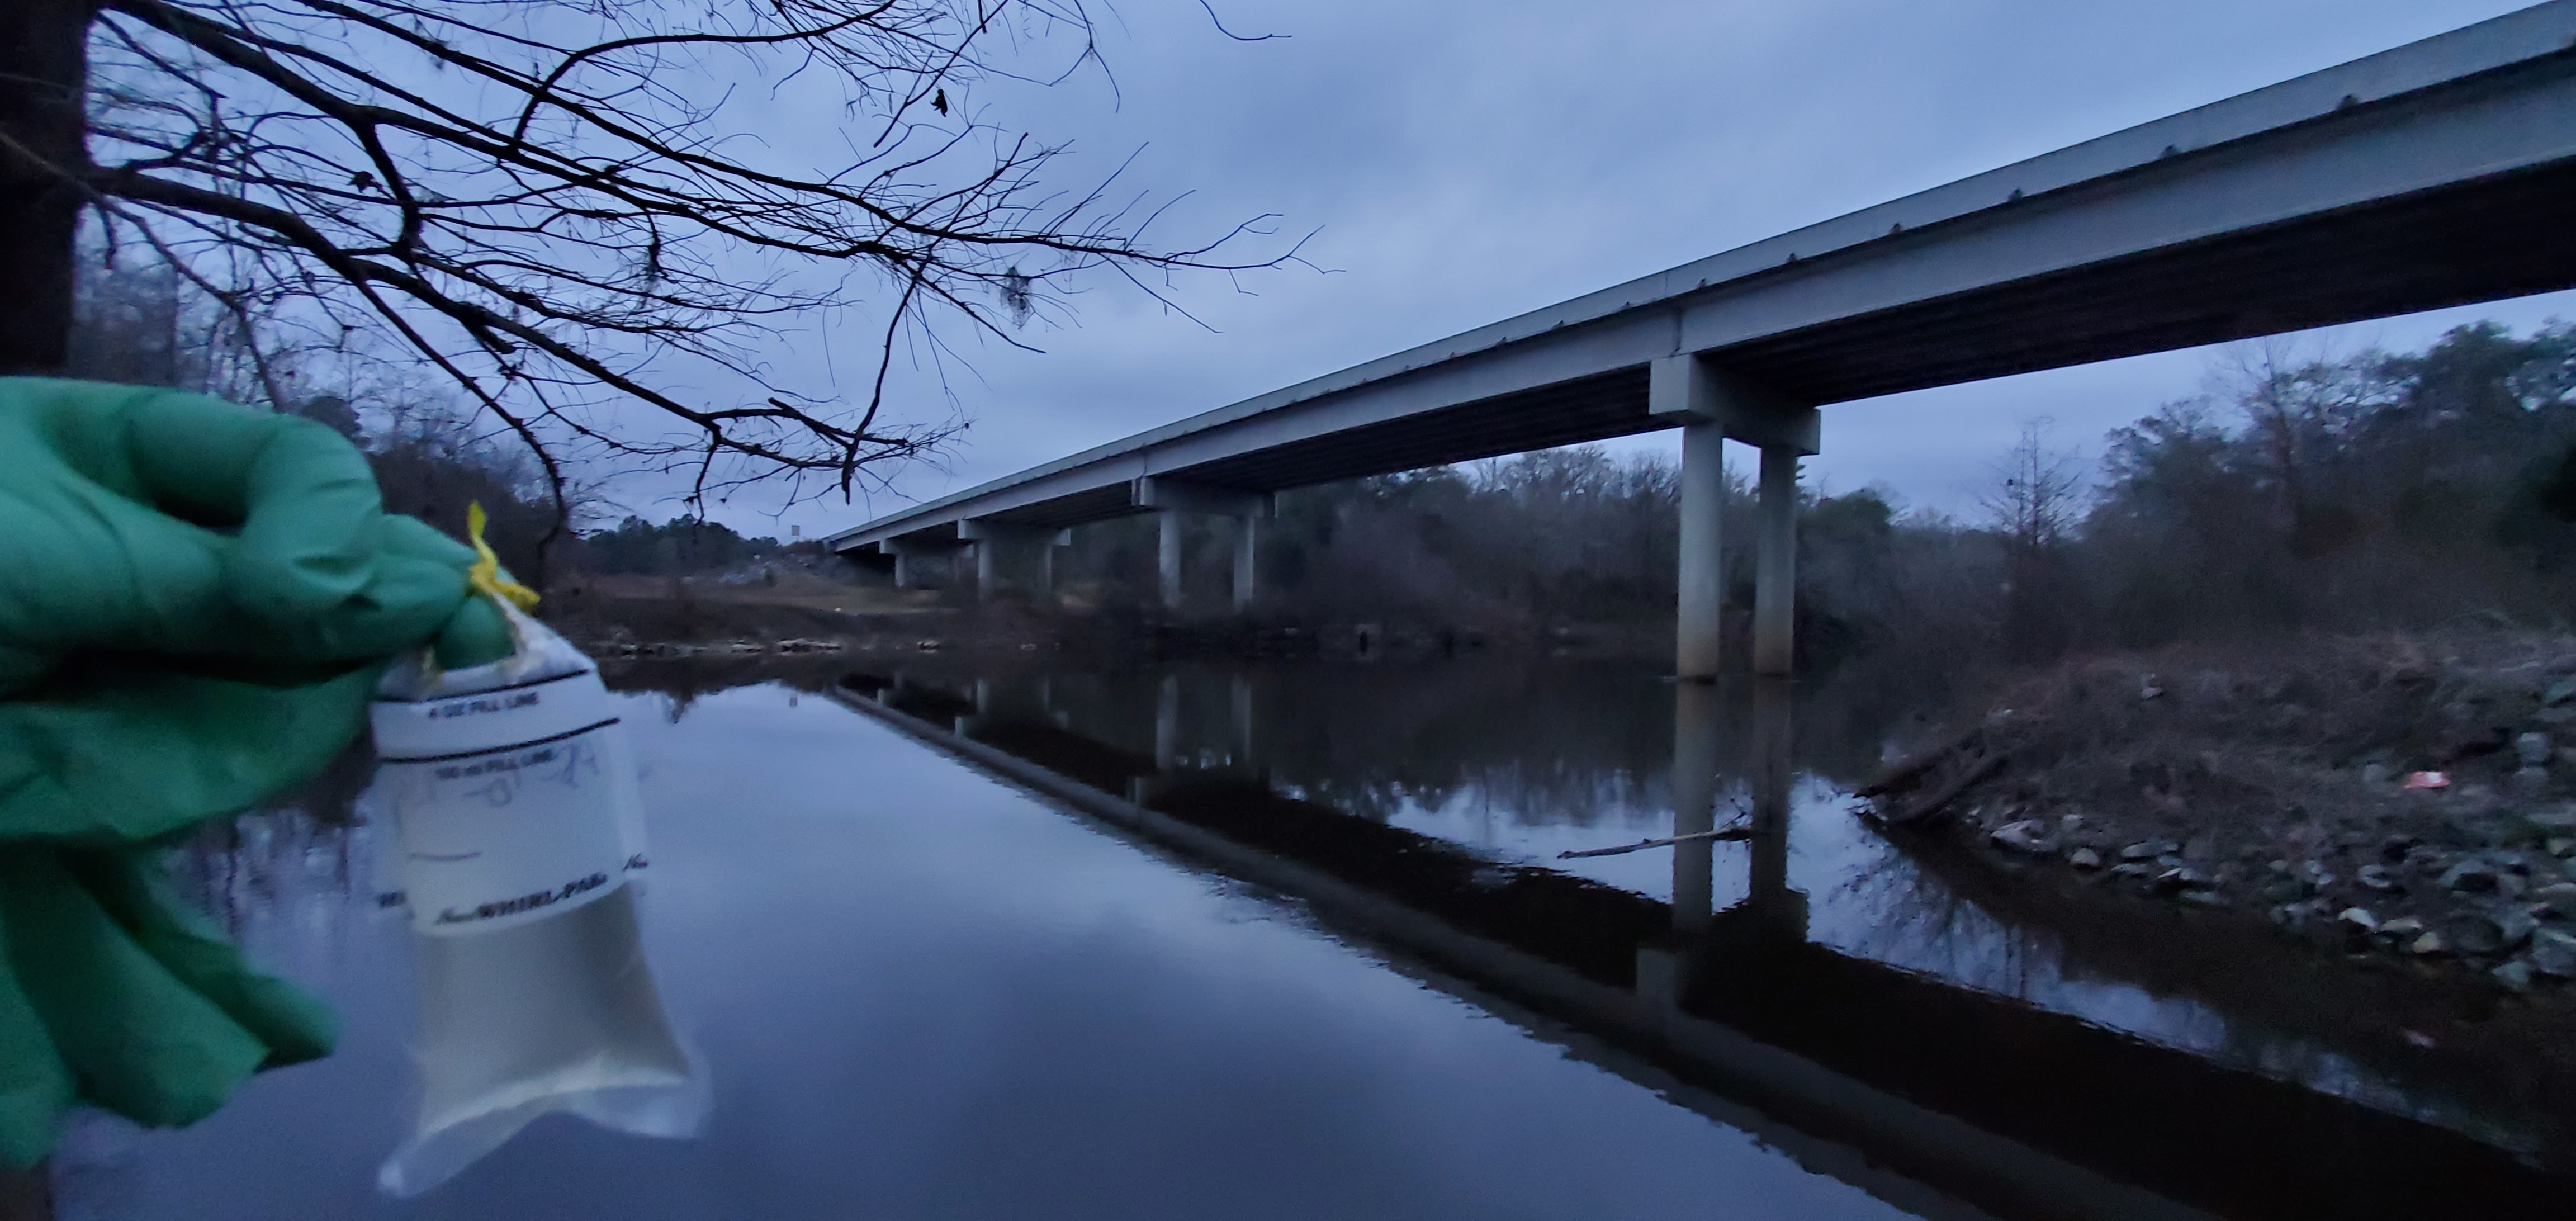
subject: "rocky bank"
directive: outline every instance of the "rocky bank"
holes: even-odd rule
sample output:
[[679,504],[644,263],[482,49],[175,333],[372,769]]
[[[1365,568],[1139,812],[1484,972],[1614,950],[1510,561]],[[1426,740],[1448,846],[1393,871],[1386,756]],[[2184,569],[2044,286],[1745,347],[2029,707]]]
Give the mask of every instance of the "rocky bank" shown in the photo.
[[1900,835],[1951,835],[1975,842],[1994,863],[2057,868],[2088,886],[2259,917],[2327,951],[2398,958],[2513,992],[2565,989],[2576,979],[2576,638],[2481,632],[2437,637],[2299,638],[2241,650],[2184,649],[2076,662],[2020,682],[1860,790],[1866,813]]

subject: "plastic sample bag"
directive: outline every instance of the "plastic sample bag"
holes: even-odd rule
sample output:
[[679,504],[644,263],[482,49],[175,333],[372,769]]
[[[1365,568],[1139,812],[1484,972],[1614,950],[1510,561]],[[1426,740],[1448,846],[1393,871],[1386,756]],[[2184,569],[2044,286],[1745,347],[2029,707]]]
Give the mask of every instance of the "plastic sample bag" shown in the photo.
[[592,662],[546,627],[505,605],[518,646],[509,657],[486,665],[443,671],[427,653],[397,663],[384,679],[371,716],[380,767],[372,799],[397,840],[401,887],[412,916],[421,1021],[422,1099],[415,1132],[379,1169],[379,1187],[402,1197],[430,1189],[491,1151],[539,1115],[561,1110],[623,1132],[660,1137],[693,1136],[706,1108],[703,1081],[672,1032],[643,955],[629,874],[644,864],[640,804],[623,730]]

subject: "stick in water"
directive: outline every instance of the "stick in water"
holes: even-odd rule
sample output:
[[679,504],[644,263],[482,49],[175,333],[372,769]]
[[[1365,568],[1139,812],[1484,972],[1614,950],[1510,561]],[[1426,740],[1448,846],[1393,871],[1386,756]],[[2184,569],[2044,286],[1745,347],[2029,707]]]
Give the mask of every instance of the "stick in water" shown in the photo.
[[1633,844],[1606,848],[1561,852],[1559,859],[1590,858],[1624,854],[1646,849],[1705,840],[1716,841],[1750,840],[1754,833],[1750,828],[1732,827],[1665,838],[1644,840]]

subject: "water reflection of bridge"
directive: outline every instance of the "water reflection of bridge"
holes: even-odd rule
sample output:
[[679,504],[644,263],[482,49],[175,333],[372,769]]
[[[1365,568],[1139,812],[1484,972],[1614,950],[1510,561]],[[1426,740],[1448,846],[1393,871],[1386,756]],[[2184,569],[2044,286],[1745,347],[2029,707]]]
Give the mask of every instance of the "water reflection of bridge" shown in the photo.
[[1788,883],[1792,716],[1786,684],[1757,683],[1746,726],[1716,688],[1690,683],[1673,687],[1674,833],[1716,829],[1721,759],[1732,736],[1749,737],[1745,900],[1717,908],[1716,846],[1706,839],[1672,849],[1672,903],[1529,865],[1496,864],[1445,842],[1275,791],[1264,775],[1251,685],[1235,676],[1221,702],[1166,675],[1156,687],[1150,748],[1075,732],[1049,677],[949,683],[851,675],[837,697],[922,741],[1134,835],[1305,900],[1321,918],[1434,965],[1449,986],[1564,1041],[1614,1069],[1670,1091],[1679,1100],[1790,1151],[1809,1166],[1920,1212],[1979,1210],[2007,1217],[2303,1216],[2422,1217],[2563,1203],[2576,1183],[2451,1131],[2001,997],[1828,948],[1809,940],[1807,897]]

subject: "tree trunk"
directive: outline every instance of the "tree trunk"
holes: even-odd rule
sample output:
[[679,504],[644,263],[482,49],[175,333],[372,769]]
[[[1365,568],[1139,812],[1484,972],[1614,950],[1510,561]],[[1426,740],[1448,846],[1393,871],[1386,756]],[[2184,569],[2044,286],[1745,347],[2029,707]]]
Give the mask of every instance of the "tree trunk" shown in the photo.
[[87,167],[85,113],[86,31],[96,12],[96,0],[6,0],[0,3],[0,135],[0,238],[0,364],[0,374],[60,375],[66,367],[74,298],[74,244],[82,196],[67,176]]
[[[59,375],[65,370],[73,311],[74,247],[81,196],[64,176],[87,166],[85,113],[86,31],[95,14],[95,0],[0,0],[0,134],[8,138],[0,144],[0,375]],[[45,1221],[54,1214],[46,1166],[40,1164],[28,1173],[0,1170],[0,1221]]]

